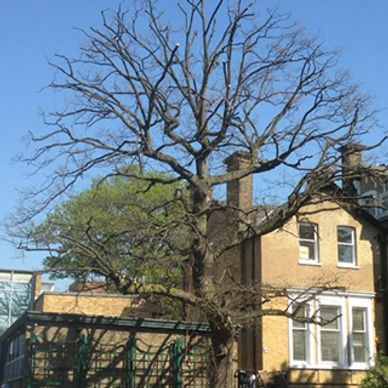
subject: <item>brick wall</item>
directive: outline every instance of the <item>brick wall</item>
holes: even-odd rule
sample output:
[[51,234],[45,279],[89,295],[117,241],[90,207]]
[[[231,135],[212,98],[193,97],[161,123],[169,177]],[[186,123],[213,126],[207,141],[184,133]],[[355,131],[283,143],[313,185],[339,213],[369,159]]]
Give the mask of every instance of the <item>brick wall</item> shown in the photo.
[[101,316],[118,317],[132,316],[137,315],[138,309],[142,306],[142,301],[136,298],[129,296],[106,294],[93,294],[71,293],[54,293],[50,292],[41,294],[35,303],[34,310],[41,312],[64,313]]

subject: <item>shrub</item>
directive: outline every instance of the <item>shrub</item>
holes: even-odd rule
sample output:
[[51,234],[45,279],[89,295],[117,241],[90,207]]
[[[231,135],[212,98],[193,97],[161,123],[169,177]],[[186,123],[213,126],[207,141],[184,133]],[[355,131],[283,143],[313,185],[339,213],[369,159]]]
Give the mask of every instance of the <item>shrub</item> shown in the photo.
[[361,388],[388,388],[388,356],[380,356],[376,361],[376,365],[368,371],[367,376],[363,380],[361,384]]

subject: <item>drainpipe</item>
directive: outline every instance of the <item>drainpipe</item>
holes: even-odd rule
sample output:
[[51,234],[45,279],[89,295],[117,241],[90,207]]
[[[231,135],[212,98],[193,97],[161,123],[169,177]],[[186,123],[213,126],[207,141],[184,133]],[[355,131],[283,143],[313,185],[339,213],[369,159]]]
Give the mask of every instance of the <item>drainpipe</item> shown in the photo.
[[383,233],[381,244],[381,283],[383,303],[383,334],[384,338],[383,343],[383,350],[385,355],[388,355],[388,285],[387,287],[388,282],[387,277],[388,277],[387,264],[387,253],[388,255],[387,246],[387,235],[388,231],[386,229]]

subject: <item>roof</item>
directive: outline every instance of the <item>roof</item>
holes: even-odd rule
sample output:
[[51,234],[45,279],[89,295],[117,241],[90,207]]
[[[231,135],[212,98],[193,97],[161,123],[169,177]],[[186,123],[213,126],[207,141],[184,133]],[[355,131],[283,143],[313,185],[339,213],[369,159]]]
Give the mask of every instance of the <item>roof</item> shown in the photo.
[[1,269],[0,267],[0,273],[16,273],[25,274],[29,274],[33,275],[35,273],[40,272],[38,271],[25,270],[9,269]]
[[26,326],[30,324],[35,325],[64,326],[69,325],[77,325],[77,327],[93,326],[94,327],[109,328],[114,330],[131,329],[137,332],[179,333],[185,334],[188,333],[196,333],[206,335],[210,333],[210,328],[206,323],[196,322],[189,322],[158,319],[130,317],[126,318],[116,317],[92,316],[87,316],[78,314],[45,313],[33,311],[27,311],[10,327],[4,332],[0,338],[1,343],[14,334],[25,330]]

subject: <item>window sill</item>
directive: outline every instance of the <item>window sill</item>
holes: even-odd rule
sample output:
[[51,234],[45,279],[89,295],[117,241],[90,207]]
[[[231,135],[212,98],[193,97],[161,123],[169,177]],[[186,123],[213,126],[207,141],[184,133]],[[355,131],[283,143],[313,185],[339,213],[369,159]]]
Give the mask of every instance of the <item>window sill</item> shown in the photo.
[[315,261],[307,260],[300,260],[299,259],[298,264],[304,265],[315,266],[321,267],[321,263]]
[[339,268],[348,269],[358,269],[361,268],[357,265],[351,264],[337,263],[337,267]]
[[292,369],[298,369],[319,370],[335,370],[356,371],[362,371],[370,369],[374,364],[375,363],[356,364],[349,366],[338,364],[331,365],[325,364],[318,365],[298,364],[292,364],[291,362],[290,367]]

